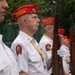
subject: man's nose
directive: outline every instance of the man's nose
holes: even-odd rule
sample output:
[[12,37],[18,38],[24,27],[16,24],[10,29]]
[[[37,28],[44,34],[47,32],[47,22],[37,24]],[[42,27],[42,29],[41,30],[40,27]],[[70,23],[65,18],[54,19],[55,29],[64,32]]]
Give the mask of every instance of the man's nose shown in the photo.
[[40,22],[40,19],[38,17],[38,22]]
[[4,8],[7,9],[9,8],[8,3],[5,1],[3,5]]

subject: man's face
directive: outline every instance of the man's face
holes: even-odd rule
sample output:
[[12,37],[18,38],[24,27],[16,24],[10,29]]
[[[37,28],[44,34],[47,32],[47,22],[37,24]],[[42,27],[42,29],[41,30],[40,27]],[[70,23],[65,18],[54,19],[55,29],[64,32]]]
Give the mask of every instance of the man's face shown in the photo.
[[7,7],[8,9],[8,5],[6,1],[6,0],[0,0],[0,21],[1,23],[4,19],[4,18],[6,12]]
[[35,14],[29,14],[27,20],[26,19],[28,28],[31,32],[36,32],[38,29],[39,23],[40,21],[37,15]]
[[54,26],[55,25],[50,25],[47,27],[47,31],[49,35],[53,36]]

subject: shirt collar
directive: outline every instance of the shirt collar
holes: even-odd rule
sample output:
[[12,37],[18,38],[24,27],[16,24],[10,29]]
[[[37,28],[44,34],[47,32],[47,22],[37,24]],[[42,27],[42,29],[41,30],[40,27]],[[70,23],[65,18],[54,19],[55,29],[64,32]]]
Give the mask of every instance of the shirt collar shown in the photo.
[[24,32],[23,31],[19,31],[19,35],[23,37],[25,39],[29,41],[27,42],[29,42],[34,39],[34,38],[30,36]]
[[52,42],[53,42],[53,40],[47,36],[45,35],[42,36],[48,39]]
[[2,37],[3,37],[0,33],[0,42],[2,42]]

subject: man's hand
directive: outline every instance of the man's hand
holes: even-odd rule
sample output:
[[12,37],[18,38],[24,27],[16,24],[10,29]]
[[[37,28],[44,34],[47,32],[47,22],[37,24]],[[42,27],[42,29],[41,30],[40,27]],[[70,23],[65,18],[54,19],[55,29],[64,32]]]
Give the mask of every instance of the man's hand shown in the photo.
[[27,75],[29,74],[23,71],[22,71],[18,74],[21,75]]
[[69,49],[67,46],[63,45],[62,45],[60,49],[60,50],[57,51],[57,53],[60,57],[69,56],[70,56]]

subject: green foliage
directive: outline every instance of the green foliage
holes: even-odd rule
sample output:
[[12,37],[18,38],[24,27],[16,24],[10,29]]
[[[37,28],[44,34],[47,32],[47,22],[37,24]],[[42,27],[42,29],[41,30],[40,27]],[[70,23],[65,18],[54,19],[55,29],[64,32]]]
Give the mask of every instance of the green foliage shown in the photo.
[[[11,13],[17,8],[25,4],[30,4],[28,3],[32,4],[30,3],[36,3],[39,7],[39,17],[42,18],[40,17],[54,16],[55,12],[55,4],[52,3],[52,0],[7,0],[9,4],[9,8],[7,12],[6,17],[5,24],[7,25],[11,25],[15,23],[15,22],[11,16]],[[59,26],[64,28],[67,29],[67,32],[70,26],[69,20],[70,14],[72,14],[74,19],[75,19],[75,0],[59,0],[60,2],[60,8],[59,9],[60,13],[60,17]]]
[[69,20],[70,16],[71,13],[73,15],[73,19],[75,19],[75,0],[60,0],[60,27],[61,27],[65,28],[67,36],[68,35],[69,35],[70,22]]
[[[55,12],[55,4],[52,3],[52,0],[7,0],[9,4],[9,9],[7,11],[5,20],[3,24],[3,25],[0,26],[0,30],[2,31],[0,31],[4,36],[4,40],[7,45],[10,46],[13,40],[14,40],[18,33],[18,28],[16,27],[18,27],[15,20],[11,17],[11,13],[16,9],[21,6],[25,4],[30,4],[28,3],[32,4],[30,3],[36,3],[39,7],[39,18],[50,16],[54,16]],[[75,0],[58,0],[60,1],[59,5],[60,3],[59,11],[60,15],[59,13],[59,19],[60,17],[59,22],[59,26],[63,28],[65,28],[66,32],[65,35],[69,35],[70,22],[69,19],[71,13],[73,16],[74,22],[75,20]],[[34,37],[38,39],[36,40],[39,41],[42,35],[41,30],[41,26],[39,26],[39,29],[34,36]],[[3,26],[4,25],[6,26]]]
[[9,9],[7,10],[5,24],[7,25],[11,25],[15,23],[15,22],[11,16],[11,14],[14,10],[23,5],[26,4],[36,3],[39,7],[39,16],[40,18],[46,16],[51,16],[51,13],[53,16],[52,12],[53,14],[52,6],[53,8],[51,1],[48,1],[48,2],[44,0],[7,0],[9,4]]

